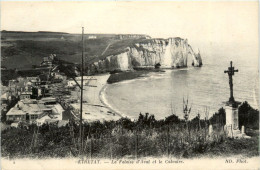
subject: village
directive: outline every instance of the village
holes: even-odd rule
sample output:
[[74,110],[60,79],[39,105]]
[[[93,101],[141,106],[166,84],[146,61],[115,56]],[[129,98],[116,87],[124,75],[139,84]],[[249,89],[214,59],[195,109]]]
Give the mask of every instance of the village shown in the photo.
[[[35,68],[37,70],[41,70],[42,74],[38,76],[30,77],[19,77],[8,81],[8,86],[1,85],[2,92],[1,99],[1,110],[2,130],[9,126],[14,127],[19,127],[31,124],[37,124],[39,127],[45,123],[55,123],[58,127],[66,125],[70,119],[79,120],[79,105],[80,99],[78,94],[80,89],[76,86],[80,81],[80,77],[68,78],[67,75],[59,70],[57,65],[53,61],[56,56],[54,53],[49,56],[44,58],[40,65]],[[109,115],[113,113],[102,104],[99,99],[98,92],[97,90],[95,96],[93,98],[86,96],[83,101],[85,110],[96,112],[103,114],[108,113]],[[84,83],[85,87],[94,88],[98,88],[97,79],[90,76],[84,76]],[[90,118],[85,119],[89,121],[102,120],[102,116],[94,114],[95,118],[91,117],[90,113],[86,113]],[[87,103],[87,98],[91,102],[94,98],[95,102],[91,104]],[[104,85],[109,75],[106,75],[102,85]],[[114,118],[118,118],[113,112]],[[6,126],[3,126],[3,122],[5,122]],[[103,118],[107,120],[107,117]],[[102,88],[101,84],[100,88]]]

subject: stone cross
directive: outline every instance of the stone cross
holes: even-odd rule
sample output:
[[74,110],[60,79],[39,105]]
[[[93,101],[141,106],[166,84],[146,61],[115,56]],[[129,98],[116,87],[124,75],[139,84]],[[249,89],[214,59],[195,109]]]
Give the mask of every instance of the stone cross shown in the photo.
[[229,102],[231,103],[235,103],[235,101],[233,95],[233,82],[232,77],[236,71],[237,72],[239,71],[234,69],[236,67],[232,67],[232,61],[230,61],[230,67],[228,67],[228,70],[224,71],[224,73],[228,73],[229,79],[230,91],[230,95]]

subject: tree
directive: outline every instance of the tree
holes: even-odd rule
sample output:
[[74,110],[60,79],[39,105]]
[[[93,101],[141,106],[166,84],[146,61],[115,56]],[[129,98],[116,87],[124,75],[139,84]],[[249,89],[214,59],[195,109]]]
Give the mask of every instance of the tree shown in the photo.
[[239,120],[239,127],[240,129],[242,125],[247,126],[249,125],[249,110],[251,110],[252,109],[250,105],[249,105],[247,101],[246,101],[244,102],[243,102],[241,106],[240,106],[238,110]]
[[149,113],[145,113],[145,114],[144,116],[141,112],[139,115],[139,117],[137,123],[138,125],[144,127],[144,126],[148,126],[150,127],[154,125],[155,122],[156,124],[156,121],[154,115],[149,115]]
[[173,114],[165,118],[165,123],[168,124],[175,123],[179,123],[180,121],[179,117]]

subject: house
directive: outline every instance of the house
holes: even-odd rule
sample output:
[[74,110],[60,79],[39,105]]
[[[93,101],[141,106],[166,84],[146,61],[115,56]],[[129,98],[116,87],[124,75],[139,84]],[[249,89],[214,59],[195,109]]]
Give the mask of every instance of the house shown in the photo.
[[29,82],[30,85],[35,86],[40,85],[41,82],[39,77],[28,77],[26,78],[28,81],[27,85]]
[[27,99],[21,100],[20,100],[14,107],[10,109],[6,115],[7,116],[7,120],[11,120],[15,122],[24,121],[32,121],[38,118],[39,115],[43,113],[42,109],[44,108],[43,106],[39,105],[38,105],[36,100],[29,99],[25,98]]
[[8,86],[10,86],[14,85],[17,81],[18,80],[12,79],[8,81]]
[[32,80],[35,81],[39,81],[40,80],[39,77],[26,77],[27,80],[32,81]]
[[32,92],[27,91],[25,92],[21,92],[19,98],[20,96],[20,100],[26,99],[30,99],[32,94]]
[[63,109],[59,103],[57,103],[55,98],[42,98],[41,100],[31,99],[26,98],[24,99],[19,101],[14,107],[10,109],[6,115],[7,116],[7,120],[11,120],[15,122],[21,122],[25,121],[30,123],[35,122],[39,117],[39,119],[47,115],[52,119],[55,120],[62,120],[62,114],[64,110]]
[[90,35],[89,37],[88,35],[88,39],[96,39],[98,37],[94,35]]
[[8,102],[9,96],[7,92],[5,93],[1,96],[1,110],[3,111],[7,111]]
[[53,75],[55,79],[57,79],[66,80],[67,78],[67,77],[64,73],[60,72],[55,72]]
[[52,81],[52,83],[58,83],[65,82],[67,79],[67,77],[64,73],[56,71],[57,72],[53,72],[51,73],[53,78]]
[[43,60],[40,65],[42,67],[52,67],[52,57],[44,57]]
[[27,91],[25,92],[30,92],[32,91],[32,87],[35,86],[36,86],[40,83],[40,79],[37,77],[29,77],[25,78],[21,77],[19,77],[15,80],[9,80],[9,83],[8,90],[12,95],[17,96],[21,94],[21,93]]
[[40,103],[43,103],[45,105],[53,105],[57,104],[57,102],[55,98],[51,97],[44,97],[46,98],[42,98],[40,101]]
[[1,84],[1,89],[0,87],[2,94],[7,91],[8,87],[3,85],[2,81]]
[[68,87],[72,87],[76,86],[76,82],[74,80],[70,79],[67,81],[67,85]]
[[[97,82],[96,81],[97,79],[91,76],[83,76],[83,82],[84,84],[88,84],[92,82],[93,81]],[[76,86],[76,82],[72,79],[69,79],[67,82],[67,86],[69,87],[73,87]],[[81,77],[76,77],[75,79],[79,85],[80,83],[81,85]]]

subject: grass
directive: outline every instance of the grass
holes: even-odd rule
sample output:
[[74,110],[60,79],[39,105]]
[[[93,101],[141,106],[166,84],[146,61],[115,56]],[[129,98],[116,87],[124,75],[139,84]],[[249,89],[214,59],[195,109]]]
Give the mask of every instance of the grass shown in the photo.
[[[82,46],[81,41],[81,34],[71,34],[55,32],[16,32],[2,31],[2,39],[1,43],[2,59],[1,65],[6,67],[9,69],[19,68],[18,69],[30,68],[34,65],[39,65],[43,57],[47,57],[51,54],[56,54],[60,59],[77,64],[75,63],[80,63],[81,59]],[[101,59],[101,60],[110,55],[115,55],[125,51],[127,47],[134,47],[138,50],[145,50],[144,48],[135,46],[135,43],[150,43],[155,39],[133,38],[119,40],[114,34],[96,34],[97,39],[87,39],[88,35],[85,35],[85,48],[84,46],[85,52],[86,62],[87,64],[95,62]],[[102,54],[105,50],[108,45],[109,47],[103,55]],[[60,38],[63,37],[64,39]]]
[[[246,133],[252,137],[249,139],[236,139],[228,138],[223,130],[224,123],[215,119],[216,115],[206,121],[195,118],[188,121],[188,125],[184,120],[172,115],[163,120],[156,120],[154,115],[144,114],[140,114],[138,120],[132,121],[127,118],[122,118],[117,121],[112,121],[85,123],[83,129],[83,143],[84,147],[83,152],[83,156],[94,158],[118,158],[163,157],[167,156],[180,158],[215,157],[224,157],[240,155],[244,157],[254,157],[259,155],[259,147],[258,143],[259,133],[259,129],[254,129],[246,128]],[[3,130],[1,136],[1,152],[3,157],[17,158],[32,157],[44,158],[49,157],[69,157],[72,155],[78,158],[79,144],[78,140],[79,132],[79,125],[75,122],[71,120],[70,124],[64,127],[58,127],[54,124],[45,124],[39,127],[35,125],[31,125],[26,128],[11,128]],[[208,126],[210,121],[213,126],[213,133],[210,137],[208,134]],[[37,131],[37,139],[34,137]],[[254,120],[256,123],[260,120]]]
[[[81,35],[79,34],[56,33],[50,32],[10,32],[2,32],[2,39],[1,43],[2,59],[1,65],[6,67],[9,69],[19,68],[18,69],[30,68],[34,65],[39,65],[43,58],[48,56],[51,54],[55,54],[61,59],[69,62],[76,63],[80,63],[81,59],[82,48]],[[85,45],[84,49],[85,51],[86,63],[92,63],[109,55],[113,55],[121,52],[124,48],[133,43],[137,39],[118,40],[114,34],[97,34],[97,39],[87,39],[88,35],[85,35]],[[101,55],[108,45],[110,45],[106,52],[102,57]],[[61,39],[62,36],[65,39]]]
[[[184,158],[203,157],[213,157],[217,156],[224,157],[228,156],[241,155],[244,157],[249,157],[258,156],[258,136],[254,136],[250,139],[231,139],[224,136],[217,132],[218,138],[214,137],[212,140],[204,137],[204,128],[199,131],[191,130],[190,136],[183,126],[175,125],[169,127],[169,133],[167,133],[167,126],[163,126],[159,128],[145,128],[137,131],[121,127],[119,122],[106,122],[106,125],[113,127],[111,129],[97,123],[90,126],[85,124],[84,129],[84,155],[89,157],[90,153],[92,158],[120,158],[124,157],[133,158],[137,155],[139,157],[148,157],[152,156],[159,157],[170,155],[172,157]],[[19,157],[68,157],[71,153],[77,156],[77,145],[78,127],[74,125],[74,135],[70,131],[68,126],[60,128],[58,128],[52,125],[45,125],[39,128],[36,146],[31,146],[33,139],[33,135],[37,128],[32,126],[27,130],[25,129],[17,129],[15,128],[2,131],[2,146],[1,148],[2,156]],[[72,135],[76,137],[74,143]],[[69,145],[70,147],[66,149]]]
[[244,157],[251,157],[258,156],[259,154],[259,139],[258,141],[259,135],[259,130],[250,130],[247,134],[251,136],[251,138],[249,139],[236,139],[228,138],[220,143],[218,144],[212,144],[212,145],[205,153],[205,155],[212,156],[218,156],[225,157],[223,156],[229,157],[227,156],[241,155]]

